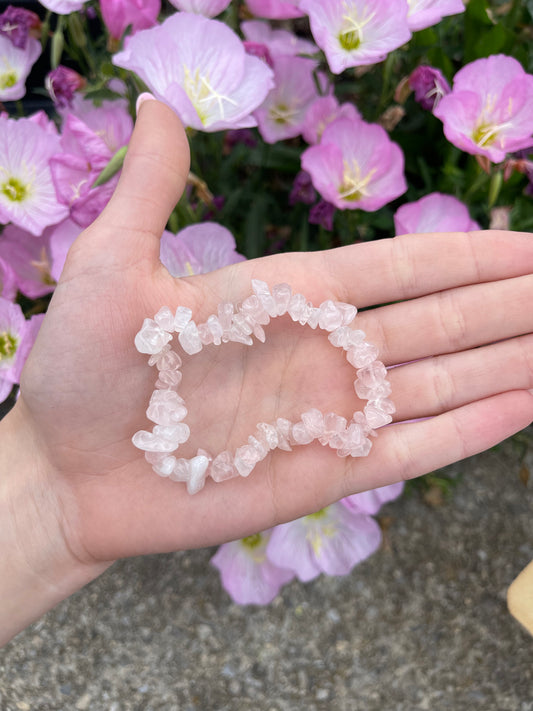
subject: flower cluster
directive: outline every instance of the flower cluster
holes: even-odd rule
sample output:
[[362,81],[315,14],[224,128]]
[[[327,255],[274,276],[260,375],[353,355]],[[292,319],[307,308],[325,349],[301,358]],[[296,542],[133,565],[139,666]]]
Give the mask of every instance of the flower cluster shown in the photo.
[[[73,241],[102,211],[115,188],[133,127],[135,99],[147,88],[179,115],[190,137],[194,170],[161,238],[160,259],[173,276],[194,276],[244,259],[277,252],[328,248],[357,241],[416,232],[464,231],[495,225],[526,230],[533,224],[533,69],[527,44],[530,9],[504,3],[492,14],[477,3],[455,0],[249,0],[238,4],[224,0],[41,0],[41,11],[3,4],[0,14],[0,401],[15,398],[22,368]],[[386,492],[353,496],[317,514],[222,547],[215,559],[226,588],[238,602],[266,602],[293,576],[307,581],[319,573],[343,574],[378,547],[379,531],[373,518]]]

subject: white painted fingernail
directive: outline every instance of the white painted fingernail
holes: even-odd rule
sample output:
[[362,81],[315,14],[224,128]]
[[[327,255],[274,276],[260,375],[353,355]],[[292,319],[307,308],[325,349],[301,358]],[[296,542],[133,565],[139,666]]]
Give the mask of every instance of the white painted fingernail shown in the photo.
[[138,115],[141,106],[144,102],[152,100],[155,100],[155,98],[152,94],[148,92],[144,92],[139,95],[136,102],[136,114]]

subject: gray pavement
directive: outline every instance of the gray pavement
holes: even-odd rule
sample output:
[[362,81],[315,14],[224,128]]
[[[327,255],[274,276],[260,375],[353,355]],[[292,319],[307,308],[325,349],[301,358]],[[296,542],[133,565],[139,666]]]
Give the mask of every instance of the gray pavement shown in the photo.
[[[509,583],[533,557],[533,479],[526,487],[519,477],[520,464],[517,444],[509,441],[499,448],[445,470],[459,480],[449,501],[432,508],[417,490],[382,509],[382,519],[388,526],[383,549],[344,578],[321,578],[306,585],[294,581],[266,608],[234,606],[221,588],[217,572],[209,564],[212,549],[121,561],[98,580],[56,608],[0,651],[0,711],[248,711],[337,710],[342,711],[533,711],[533,640],[508,614],[504,600]],[[531,446],[525,462],[533,472],[533,450]]]

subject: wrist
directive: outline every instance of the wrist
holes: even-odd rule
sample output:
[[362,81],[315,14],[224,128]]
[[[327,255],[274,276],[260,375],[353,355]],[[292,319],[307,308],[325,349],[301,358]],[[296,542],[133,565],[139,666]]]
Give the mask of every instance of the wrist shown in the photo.
[[44,448],[39,441],[29,413],[23,401],[19,400],[16,406],[0,423],[0,646],[58,603],[102,573],[111,564],[107,562],[85,562],[76,557],[70,548],[63,529],[63,513],[56,487],[59,478],[50,465]]

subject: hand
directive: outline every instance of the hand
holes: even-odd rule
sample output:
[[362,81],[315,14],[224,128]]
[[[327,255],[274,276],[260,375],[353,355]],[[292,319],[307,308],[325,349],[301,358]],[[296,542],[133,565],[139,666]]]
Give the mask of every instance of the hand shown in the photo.
[[[40,465],[31,469],[30,499],[74,560],[97,571],[118,557],[209,545],[238,538],[317,510],[345,495],[417,476],[483,450],[530,424],[533,417],[533,310],[533,236],[496,232],[407,236],[323,252],[284,254],[241,263],[201,276],[174,280],[159,262],[159,237],[184,185],[188,170],[188,143],[175,115],[163,105],[151,100],[142,106],[117,191],[103,214],[76,240],[23,374],[19,401],[9,417],[12,432],[24,432]],[[378,347],[385,365],[405,364],[389,371],[397,424],[381,429],[368,458],[339,458],[332,449],[315,444],[294,448],[292,454],[275,450],[245,479],[239,478],[218,485],[209,480],[200,495],[188,496],[185,485],[159,478],[131,442],[132,433],[149,425],[144,413],[157,375],[132,344],[144,318],[153,316],[161,306],[189,305],[197,322],[208,317],[222,300],[236,303],[250,294],[252,277],[274,284],[286,281],[316,305],[329,298],[365,307],[390,304],[359,313],[356,323]],[[244,444],[258,422],[284,417],[294,420],[310,406],[350,416],[357,402],[353,389],[354,372],[340,351],[330,345],[324,332],[297,326],[285,316],[266,326],[266,343],[251,348],[232,343],[184,359],[181,393],[187,404],[191,438],[178,455],[193,456],[199,446],[214,454]],[[416,417],[429,420],[401,424]]]

